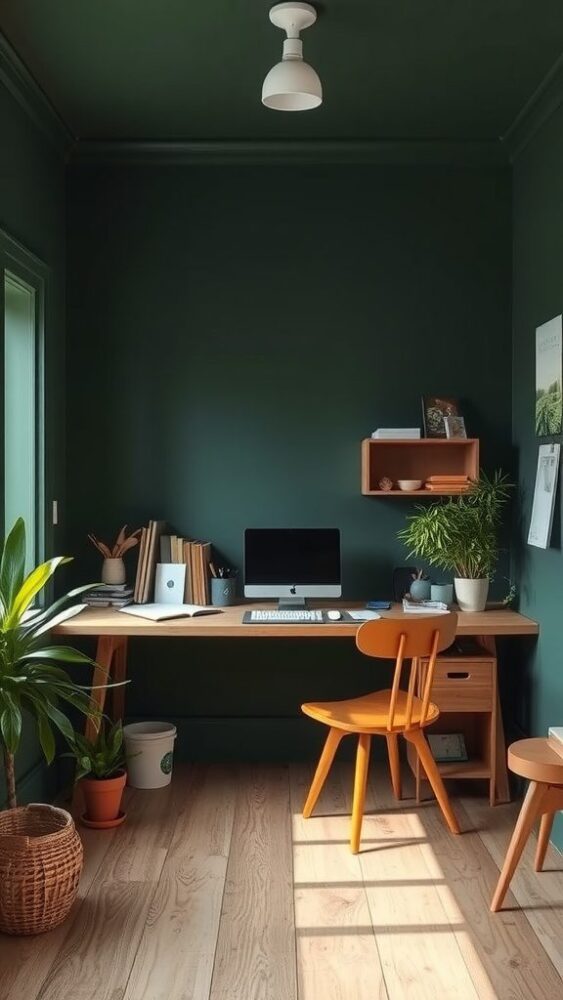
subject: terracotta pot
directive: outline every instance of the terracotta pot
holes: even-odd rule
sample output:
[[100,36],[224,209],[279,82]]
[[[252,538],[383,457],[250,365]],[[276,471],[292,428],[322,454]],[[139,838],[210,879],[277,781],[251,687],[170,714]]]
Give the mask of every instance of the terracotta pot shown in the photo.
[[120,820],[119,816],[121,802],[126,781],[126,771],[121,771],[114,777],[106,779],[86,778],[81,779],[80,784],[83,794],[87,819],[97,822],[110,822],[114,820],[116,826]]

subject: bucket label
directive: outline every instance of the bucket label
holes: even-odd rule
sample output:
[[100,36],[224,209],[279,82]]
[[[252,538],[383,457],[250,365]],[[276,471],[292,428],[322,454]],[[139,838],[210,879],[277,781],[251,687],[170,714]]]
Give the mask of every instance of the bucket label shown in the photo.
[[172,770],[173,760],[173,752],[169,751],[162,758],[160,764],[161,771],[165,774],[170,774]]

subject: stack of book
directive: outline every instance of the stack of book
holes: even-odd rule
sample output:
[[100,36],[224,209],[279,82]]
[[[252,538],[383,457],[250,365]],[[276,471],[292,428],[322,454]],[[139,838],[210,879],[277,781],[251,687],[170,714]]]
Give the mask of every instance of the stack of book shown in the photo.
[[148,526],[141,529],[137,570],[134,592],[134,601],[139,604],[148,603],[153,597],[155,573],[159,554],[159,539],[166,526],[166,521],[151,520]]
[[445,474],[443,475],[433,475],[428,478],[425,483],[425,488],[432,492],[439,492],[462,493],[466,491],[470,485],[470,480],[468,476],[462,475]]
[[184,563],[186,567],[186,576],[184,598],[186,604],[206,605],[210,603],[209,567],[211,559],[211,543],[187,539],[174,535],[160,535],[160,563]]
[[153,601],[156,563],[178,563],[186,565],[186,574],[184,600],[186,604],[206,605],[210,603],[209,564],[211,559],[211,543],[188,539],[172,534],[165,534],[166,522],[151,520],[146,528],[142,527],[134,595],[134,603],[145,604]]
[[102,584],[85,593],[82,599],[83,603],[92,607],[115,607],[119,608],[124,607],[132,603],[133,597],[133,588],[129,587],[125,584],[119,585],[108,585]]
[[417,600],[409,596],[405,596],[402,603],[403,611],[409,613],[420,613],[430,615],[448,613],[448,607],[444,602],[428,600]]
[[421,435],[420,428],[377,428],[371,435],[371,439],[386,440],[415,439],[420,439]]

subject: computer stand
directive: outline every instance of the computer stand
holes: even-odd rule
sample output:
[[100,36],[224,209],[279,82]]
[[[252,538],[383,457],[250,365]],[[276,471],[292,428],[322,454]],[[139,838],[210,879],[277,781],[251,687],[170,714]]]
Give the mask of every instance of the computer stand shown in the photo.
[[306,599],[302,597],[285,597],[278,600],[278,610],[294,610],[305,609],[307,605]]

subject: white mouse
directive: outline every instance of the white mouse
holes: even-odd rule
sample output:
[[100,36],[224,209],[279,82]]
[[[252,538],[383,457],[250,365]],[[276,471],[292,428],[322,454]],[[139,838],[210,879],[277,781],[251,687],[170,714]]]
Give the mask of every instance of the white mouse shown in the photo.
[[334,609],[327,612],[327,616],[330,621],[337,621],[341,619],[343,614],[338,610]]

